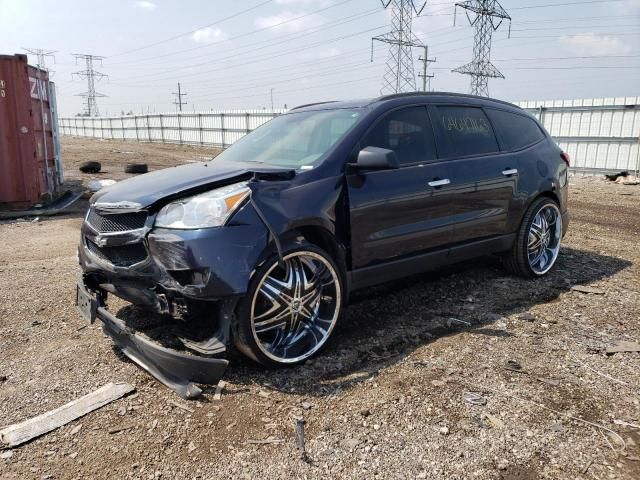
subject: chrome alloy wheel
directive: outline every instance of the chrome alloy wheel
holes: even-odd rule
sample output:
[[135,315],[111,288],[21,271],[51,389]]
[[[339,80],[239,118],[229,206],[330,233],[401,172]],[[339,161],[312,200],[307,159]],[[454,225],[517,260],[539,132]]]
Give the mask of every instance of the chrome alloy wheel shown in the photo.
[[533,220],[529,229],[527,251],[529,266],[536,275],[542,275],[549,271],[554,264],[558,256],[562,235],[562,221],[559,209],[556,205],[547,203],[538,211]]
[[264,274],[254,294],[252,301],[250,315],[251,327],[256,343],[265,355],[275,361],[282,363],[294,363],[308,358],[321,348],[329,337],[335,325],[340,312],[341,300],[341,285],[337,272],[329,261],[319,254],[309,251],[298,251],[284,257],[284,266],[276,263]]

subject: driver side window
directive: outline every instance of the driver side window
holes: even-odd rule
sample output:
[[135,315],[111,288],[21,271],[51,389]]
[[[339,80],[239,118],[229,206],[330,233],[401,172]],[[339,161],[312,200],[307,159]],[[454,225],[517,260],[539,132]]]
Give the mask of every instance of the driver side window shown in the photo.
[[363,139],[360,148],[371,146],[394,150],[401,166],[437,159],[432,127],[425,107],[411,107],[395,111],[383,117]]

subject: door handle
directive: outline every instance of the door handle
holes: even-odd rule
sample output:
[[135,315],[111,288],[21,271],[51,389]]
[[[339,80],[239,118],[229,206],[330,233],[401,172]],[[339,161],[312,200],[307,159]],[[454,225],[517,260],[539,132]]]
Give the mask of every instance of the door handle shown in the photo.
[[518,173],[518,170],[516,169],[506,169],[502,171],[502,173],[503,175],[508,176],[514,175]]
[[450,184],[451,183],[449,179],[441,179],[439,180],[435,180],[428,182],[428,185],[432,187],[439,187]]

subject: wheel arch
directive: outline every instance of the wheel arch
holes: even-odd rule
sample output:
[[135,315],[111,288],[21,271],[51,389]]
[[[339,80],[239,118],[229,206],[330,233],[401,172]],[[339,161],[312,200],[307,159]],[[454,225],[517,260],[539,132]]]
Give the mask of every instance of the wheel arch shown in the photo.
[[527,208],[534,203],[537,199],[545,197],[550,199],[554,201],[558,204],[559,207],[561,207],[561,204],[559,196],[554,191],[550,190],[541,191],[538,195],[531,199]]
[[554,191],[550,190],[542,190],[530,196],[524,205],[518,216],[517,223],[513,224],[514,229],[520,228],[520,226],[526,217],[526,213],[537,200],[541,198],[548,198],[552,200],[557,203],[560,208],[561,208],[560,200],[558,196]]
[[[326,251],[336,263],[340,269],[340,273],[345,281],[348,267],[347,258],[347,249],[328,228],[317,224],[305,224],[303,225],[298,225],[279,235],[279,239],[283,249],[290,248],[300,244],[302,241],[306,241]],[[275,248],[274,241],[269,242],[256,263],[256,268],[262,264],[273,252]]]

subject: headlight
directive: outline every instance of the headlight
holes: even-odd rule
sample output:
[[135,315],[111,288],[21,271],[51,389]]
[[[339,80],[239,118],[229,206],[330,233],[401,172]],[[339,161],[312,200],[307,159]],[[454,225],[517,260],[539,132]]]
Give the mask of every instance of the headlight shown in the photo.
[[175,201],[162,208],[156,217],[155,226],[164,228],[183,229],[194,229],[221,226],[240,205],[250,192],[246,182],[242,182],[217,189],[205,193]]

